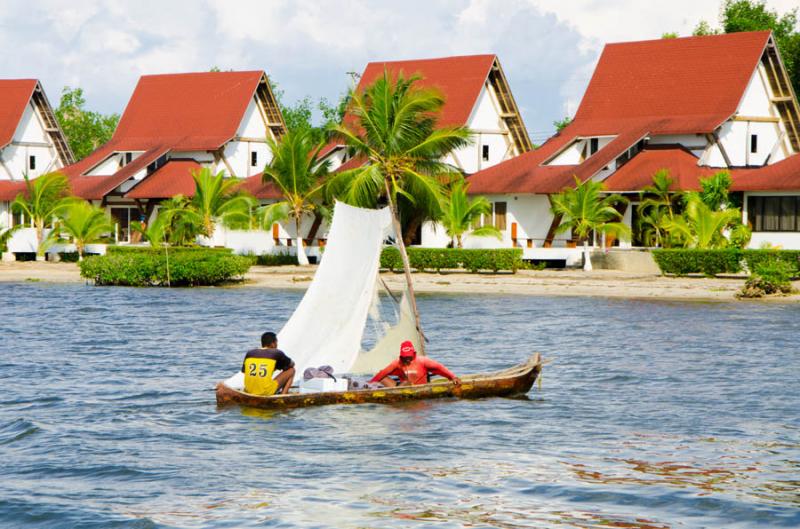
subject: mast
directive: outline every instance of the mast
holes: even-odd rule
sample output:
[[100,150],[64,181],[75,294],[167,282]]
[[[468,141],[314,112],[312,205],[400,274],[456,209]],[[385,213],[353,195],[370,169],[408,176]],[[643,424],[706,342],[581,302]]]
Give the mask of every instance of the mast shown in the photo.
[[415,320],[415,325],[419,336],[420,354],[425,357],[425,336],[422,329],[414,291],[410,268],[410,264],[402,234],[402,228],[400,222],[395,199],[391,192],[388,176],[384,181],[392,219],[395,234],[395,238],[401,255],[408,292],[410,304]]

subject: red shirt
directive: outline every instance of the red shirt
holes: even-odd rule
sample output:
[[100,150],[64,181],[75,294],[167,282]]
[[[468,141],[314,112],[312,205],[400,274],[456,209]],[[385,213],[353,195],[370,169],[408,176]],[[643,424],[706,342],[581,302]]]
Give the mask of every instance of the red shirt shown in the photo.
[[398,376],[401,382],[408,382],[412,385],[419,385],[428,383],[428,373],[443,376],[451,380],[456,378],[454,374],[441,364],[427,357],[421,357],[417,356],[409,365],[403,365],[398,358],[373,377],[369,382],[377,382],[388,376]]

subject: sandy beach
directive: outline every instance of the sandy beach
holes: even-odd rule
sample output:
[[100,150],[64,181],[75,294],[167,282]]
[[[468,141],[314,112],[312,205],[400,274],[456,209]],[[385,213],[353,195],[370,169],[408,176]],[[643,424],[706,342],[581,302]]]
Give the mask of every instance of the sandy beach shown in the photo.
[[[589,296],[628,299],[647,299],[701,301],[732,301],[744,282],[744,277],[707,278],[703,277],[666,277],[658,275],[606,270],[587,272],[580,270],[555,270],[533,271],[524,270],[514,274],[471,274],[463,272],[433,273],[414,273],[415,288],[422,293],[507,294],[556,296]],[[0,263],[0,282],[26,282],[83,283],[76,264],[71,263],[18,262],[10,263]],[[294,266],[268,267],[254,266],[247,275],[245,283],[232,288],[260,287],[264,288],[305,289],[312,279],[316,268]],[[404,284],[403,274],[386,272],[382,277],[391,290],[400,291]],[[769,298],[769,301],[800,302],[800,295]],[[800,290],[800,281],[795,281],[794,288]]]

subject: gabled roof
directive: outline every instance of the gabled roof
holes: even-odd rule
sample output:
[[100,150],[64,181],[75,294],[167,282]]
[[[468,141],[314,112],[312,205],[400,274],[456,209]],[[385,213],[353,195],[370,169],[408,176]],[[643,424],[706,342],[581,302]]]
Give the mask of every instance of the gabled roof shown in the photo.
[[124,196],[129,198],[150,199],[170,198],[177,195],[193,196],[195,191],[195,183],[191,173],[200,169],[201,165],[193,160],[171,160],[140,182]]
[[253,98],[259,83],[264,75],[264,71],[247,71],[243,72],[212,72],[154,75],[141,76],[110,142],[118,146],[118,150],[131,149],[142,150],[155,144],[165,144],[176,150],[215,150],[234,137],[249,103]]
[[26,186],[24,181],[18,181],[0,180],[0,201],[13,201],[20,193],[24,193],[26,190]]
[[[106,179],[108,183],[118,182],[105,193],[112,190],[155,159],[172,151],[216,151],[235,138],[249,104],[255,96],[264,106],[267,115],[262,115],[267,128],[279,136],[286,129],[264,71],[246,71],[242,72],[208,72],[141,76],[111,140],[83,160],[64,169],[69,178],[99,178],[85,175],[116,152],[147,151],[114,174],[115,179]],[[78,189],[88,189],[89,194],[95,194],[108,185],[93,185],[80,183]],[[163,172],[159,178],[162,184],[166,175],[175,173]],[[180,183],[174,183],[177,187],[184,188]],[[144,181],[135,187],[141,188]]]
[[[474,194],[528,192],[556,192],[571,184],[573,173],[583,180],[593,176],[614,158],[608,156],[619,147],[624,151],[645,135],[711,133],[735,113],[771,36],[769,31],[610,44],[606,45],[575,117],[571,124],[536,150],[506,161],[472,175],[469,192]],[[580,137],[616,135],[614,150],[608,145],[577,166],[567,168],[558,178],[556,170],[542,164],[563,148]],[[621,144],[630,140],[627,146]]]
[[[521,153],[531,149],[531,143],[497,58],[494,54],[476,55],[426,59],[374,62],[368,63],[360,78],[356,91],[363,91],[386,71],[393,75],[403,73],[406,77],[417,74],[423,78],[417,84],[422,87],[439,89],[446,99],[438,123],[441,127],[460,126],[467,125],[485,84],[489,80],[499,93],[500,103],[504,106],[502,110]],[[331,141],[320,153],[321,158],[328,155],[341,144]],[[354,118],[350,115],[345,115],[344,123],[352,126]]]
[[11,142],[21,120],[26,107],[28,104],[38,83],[36,79],[20,79],[16,80],[0,80],[0,149],[4,148]]
[[66,165],[73,162],[73,154],[57,121],[49,102],[39,81],[34,79],[21,79],[17,80],[0,80],[0,151],[12,142],[16,131],[24,114],[27,104],[32,103],[44,124],[45,130],[60,158],[61,163]]

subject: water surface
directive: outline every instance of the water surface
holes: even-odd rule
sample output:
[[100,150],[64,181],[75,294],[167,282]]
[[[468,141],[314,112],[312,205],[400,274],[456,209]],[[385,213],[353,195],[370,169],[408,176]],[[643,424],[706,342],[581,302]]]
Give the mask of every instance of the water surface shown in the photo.
[[280,328],[302,293],[255,289],[132,289],[36,284],[0,285],[0,526],[17,528],[374,527],[554,527],[735,528],[800,526],[800,393],[798,389],[800,305],[631,302],[599,299],[498,296],[424,296],[419,300],[433,355],[458,373],[504,368],[539,350],[555,361],[544,369],[543,385],[525,398],[323,407],[275,413],[215,408],[212,384],[236,369],[263,331]]

